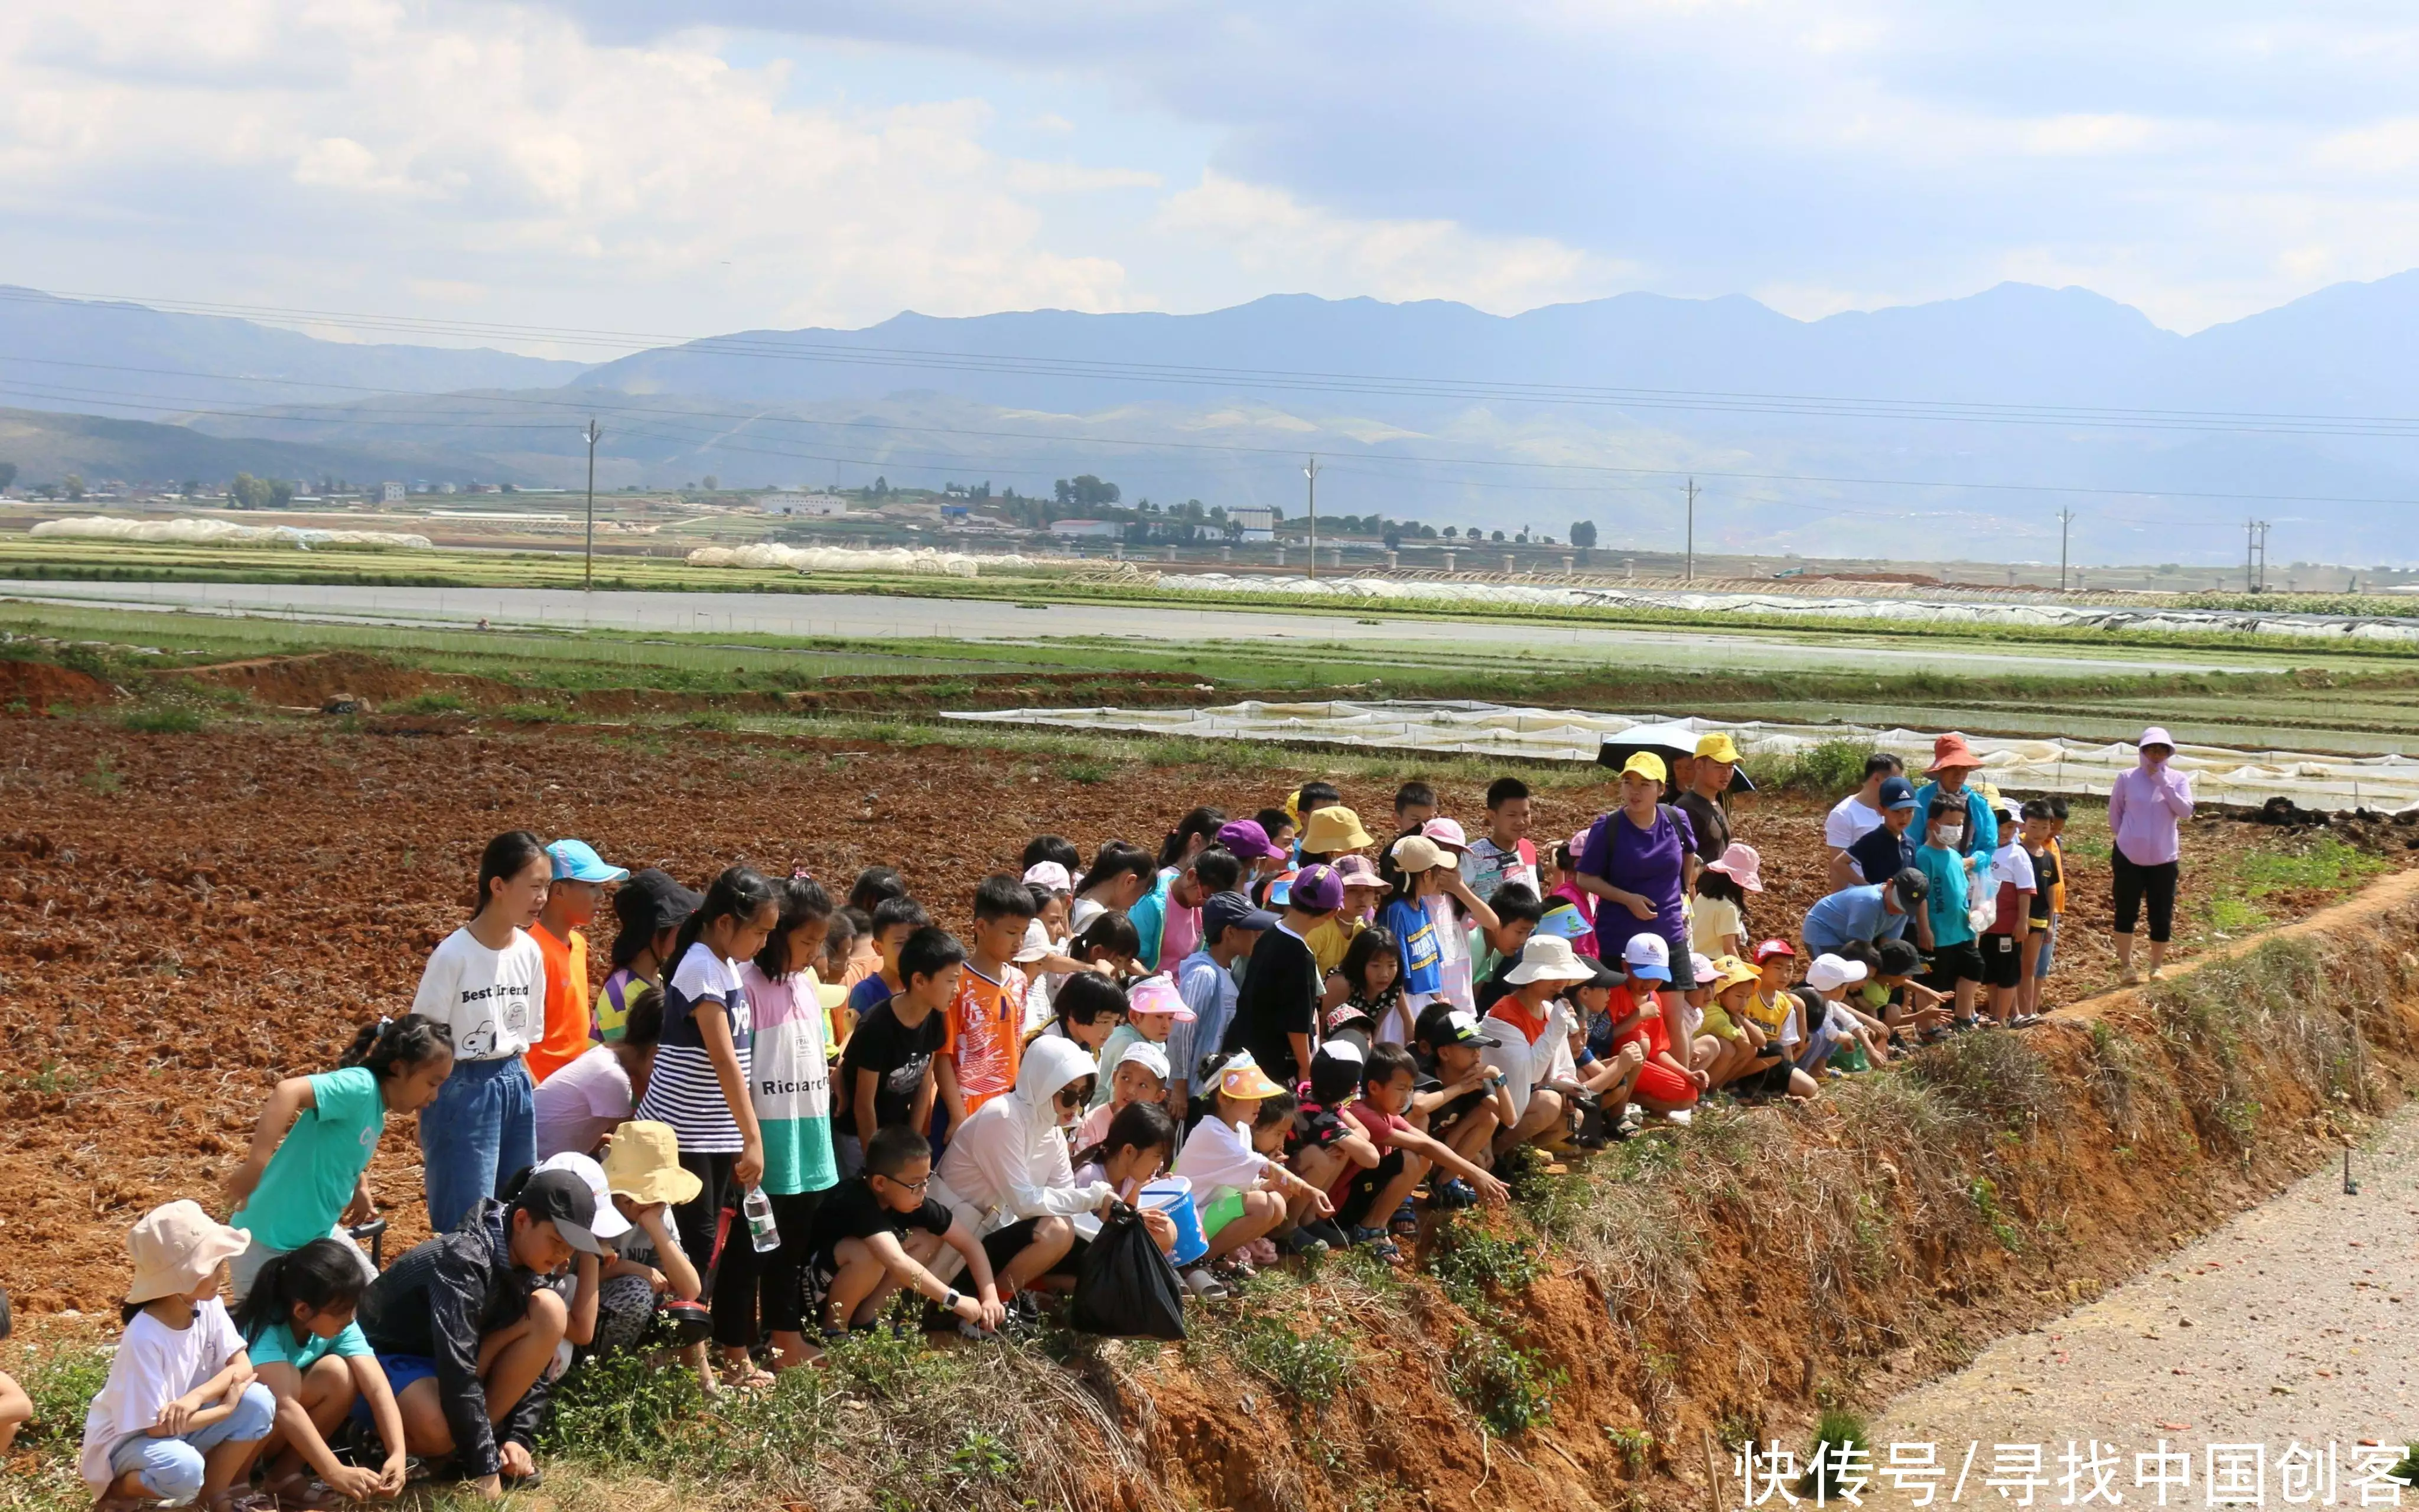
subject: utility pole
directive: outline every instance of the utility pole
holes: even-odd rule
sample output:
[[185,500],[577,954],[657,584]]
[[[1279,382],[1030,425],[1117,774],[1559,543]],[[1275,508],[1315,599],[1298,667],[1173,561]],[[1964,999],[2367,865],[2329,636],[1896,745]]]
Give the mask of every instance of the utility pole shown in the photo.
[[2061,593],[2067,591],[2069,565],[2069,542],[2072,523],[2075,517],[2075,512],[2070,508],[2060,511],[2061,532],[2061,548],[2059,587]]
[[1316,505],[1316,480],[1320,469],[1313,454],[1308,458],[1303,471],[1307,481],[1308,501],[1308,580],[1317,581],[1317,541]]
[[2246,520],[2246,554],[2245,579],[2246,593],[2265,592],[2265,572],[2267,562],[2267,534],[2272,523],[2253,518]]
[[1691,476],[1687,483],[1687,540],[1684,581],[1693,583],[1693,535],[1694,505],[1698,491]]
[[601,429],[593,416],[584,433],[588,452],[586,502],[586,534],[583,591],[593,591],[593,584],[594,477],[595,447],[601,437]]

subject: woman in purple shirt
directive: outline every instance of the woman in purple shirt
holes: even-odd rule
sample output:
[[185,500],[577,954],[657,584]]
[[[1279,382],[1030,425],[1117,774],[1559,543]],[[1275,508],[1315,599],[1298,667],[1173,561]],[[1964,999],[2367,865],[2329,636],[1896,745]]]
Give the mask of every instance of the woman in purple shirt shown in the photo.
[[1619,777],[1622,807],[1599,818],[1589,831],[1575,866],[1578,887],[1604,902],[1596,911],[1595,932],[1602,959],[1617,961],[1628,940],[1639,933],[1656,933],[1672,947],[1673,961],[1687,962],[1689,949],[1683,898],[1693,886],[1698,864],[1692,828],[1685,812],[1658,802],[1666,778],[1665,763],[1651,751],[1632,754]]
[[2188,779],[2167,765],[2174,753],[2174,741],[2164,728],[2150,727],[2140,735],[2138,767],[2119,774],[2112,785],[2107,807],[2112,843],[2112,878],[2116,949],[2123,983],[2141,980],[2133,964],[2134,932],[2140,908],[2147,901],[2149,929],[2148,975],[2159,978],[2170,934],[2179,876],[2180,822],[2192,816],[2195,808]]

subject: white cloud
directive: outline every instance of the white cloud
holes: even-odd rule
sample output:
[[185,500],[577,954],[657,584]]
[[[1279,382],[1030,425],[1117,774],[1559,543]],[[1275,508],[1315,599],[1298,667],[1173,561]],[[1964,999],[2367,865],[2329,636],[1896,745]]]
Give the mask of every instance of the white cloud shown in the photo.
[[[910,307],[951,315],[1023,304],[1119,308],[1126,272],[1113,258],[1064,255],[1042,244],[1042,218],[1022,194],[1133,183],[1130,175],[1007,163],[983,144],[993,112],[980,99],[911,102],[864,110],[786,105],[784,68],[733,66],[705,34],[624,47],[597,45],[555,12],[505,6],[400,8],[357,0],[190,8],[129,0],[22,0],[0,23],[0,192],[18,223],[65,195],[140,199],[173,217],[177,194],[162,187],[207,177],[211,194],[185,213],[236,268],[216,270],[220,288],[181,287],[180,269],[209,276],[188,246],[136,292],[208,297],[251,268],[287,267],[296,230],[352,229],[336,262],[377,279],[381,255],[394,259],[393,285],[517,285],[564,324],[626,325],[632,302],[698,331],[771,320],[857,323]],[[568,318],[584,295],[590,318]]]
[[1020,160],[1009,164],[1008,186],[1020,192],[1037,193],[1087,193],[1112,190],[1159,188],[1163,182],[1162,175],[1148,170],[1092,167],[1068,162],[1052,162]]
[[1545,303],[1593,297],[1616,290],[1632,270],[1548,239],[1477,235],[1449,220],[1376,220],[1336,215],[1278,190],[1209,172],[1196,185],[1167,198],[1152,228],[1169,236],[1207,239],[1225,249],[1241,270],[1271,287],[1338,297],[1365,295],[1387,301],[1455,299],[1497,313],[1515,313]]

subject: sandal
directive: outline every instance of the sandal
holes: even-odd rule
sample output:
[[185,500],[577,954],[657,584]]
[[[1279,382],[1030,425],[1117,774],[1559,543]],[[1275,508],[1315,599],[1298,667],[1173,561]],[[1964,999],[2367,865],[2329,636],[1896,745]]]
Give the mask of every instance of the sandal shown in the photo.
[[343,1499],[331,1486],[309,1473],[306,1469],[276,1482],[264,1482],[261,1491],[270,1497],[278,1507],[293,1512],[326,1512]]
[[206,1504],[209,1512],[276,1512],[278,1502],[274,1496],[251,1490],[231,1488],[208,1500]]
[[750,1391],[768,1389],[777,1384],[775,1377],[748,1360],[737,1362],[721,1362],[717,1367],[716,1373],[725,1388]]
[[1397,1239],[1416,1240],[1420,1237],[1421,1227],[1419,1220],[1411,1203],[1407,1199],[1398,1208],[1390,1219],[1387,1227],[1390,1233]]
[[1349,1237],[1355,1244],[1366,1247],[1373,1257],[1389,1265],[1399,1264],[1402,1259],[1400,1249],[1382,1228],[1355,1227],[1349,1230]]
[[1181,1272],[1181,1278],[1189,1294],[1195,1299],[1206,1302],[1221,1302],[1230,1299],[1231,1293],[1205,1266],[1196,1264]]

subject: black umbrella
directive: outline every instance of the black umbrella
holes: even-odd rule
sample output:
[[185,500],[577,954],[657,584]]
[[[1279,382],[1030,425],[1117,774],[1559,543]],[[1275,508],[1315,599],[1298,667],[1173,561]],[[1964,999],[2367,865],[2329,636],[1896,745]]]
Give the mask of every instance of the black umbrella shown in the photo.
[[[1635,726],[1625,732],[1604,737],[1596,760],[1599,764],[1618,772],[1633,755],[1641,751],[1652,752],[1663,761],[1670,771],[1679,760],[1693,759],[1701,733],[1683,723]],[[1727,792],[1739,793],[1755,791],[1742,764],[1734,765]]]

